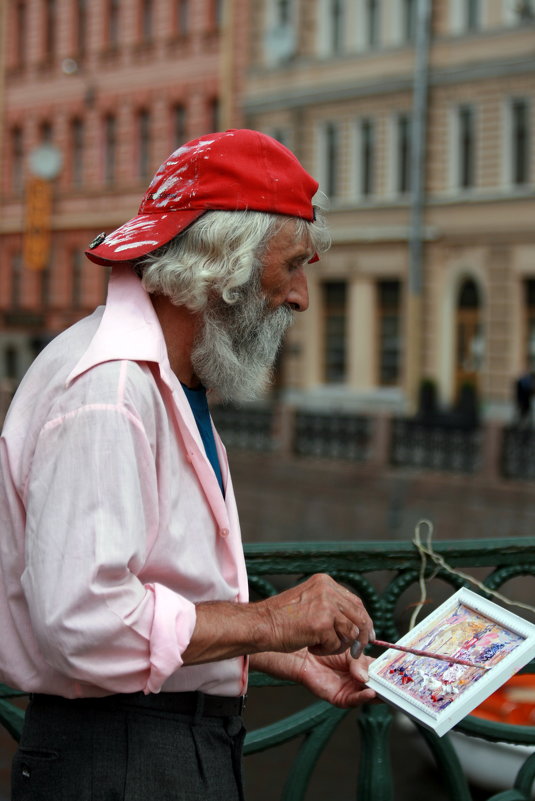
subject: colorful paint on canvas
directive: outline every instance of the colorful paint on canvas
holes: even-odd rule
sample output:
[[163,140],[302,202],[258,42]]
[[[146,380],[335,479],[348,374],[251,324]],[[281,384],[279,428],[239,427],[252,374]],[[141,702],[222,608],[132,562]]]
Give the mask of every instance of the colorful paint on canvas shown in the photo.
[[[410,641],[403,644],[415,648],[466,659],[491,667],[499,662],[524,641],[523,637],[469,608],[459,602],[454,610],[422,630]],[[386,660],[378,672],[379,676],[436,712],[445,708],[461,694],[481,678],[487,671],[413,655],[396,653],[390,659]]]

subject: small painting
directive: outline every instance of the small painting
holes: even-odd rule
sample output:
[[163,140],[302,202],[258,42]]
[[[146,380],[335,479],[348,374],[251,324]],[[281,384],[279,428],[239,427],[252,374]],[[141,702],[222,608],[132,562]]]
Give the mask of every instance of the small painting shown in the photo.
[[410,715],[442,734],[458,722],[535,655],[535,626],[468,590],[462,588],[398,642],[405,647],[468,661],[477,666],[458,664],[389,649],[371,665],[369,684],[380,696],[402,708]]

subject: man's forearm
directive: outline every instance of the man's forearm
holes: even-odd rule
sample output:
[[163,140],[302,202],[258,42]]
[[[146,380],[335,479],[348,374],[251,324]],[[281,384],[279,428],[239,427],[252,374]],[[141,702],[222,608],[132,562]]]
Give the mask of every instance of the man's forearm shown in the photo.
[[196,623],[193,635],[187,648],[182,655],[184,665],[191,665],[222,660],[245,655],[254,654],[266,648],[270,640],[269,627],[269,616],[264,614],[257,604],[247,604],[227,602],[204,602],[196,606]]
[[358,638],[364,648],[372,630],[372,623],[360,599],[327,575],[317,574],[306,581],[279,594],[255,603],[243,604],[216,601],[200,603],[196,607],[196,623],[190,643],[182,655],[184,664],[197,664],[264,652],[287,654],[306,648],[313,654],[318,656],[342,653]]

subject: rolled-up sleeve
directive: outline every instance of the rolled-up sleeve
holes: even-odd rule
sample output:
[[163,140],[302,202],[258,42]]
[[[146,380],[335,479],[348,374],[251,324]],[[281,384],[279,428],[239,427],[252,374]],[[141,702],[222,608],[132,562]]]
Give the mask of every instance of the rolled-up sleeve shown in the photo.
[[159,519],[157,468],[151,444],[140,419],[123,405],[94,404],[82,407],[49,421],[40,433],[26,484],[26,565],[22,580],[32,625],[45,660],[62,674],[111,692],[158,692],[166,679],[182,665],[182,654],[191,638],[195,624],[195,607],[191,601],[161,583],[139,580],[158,531]]

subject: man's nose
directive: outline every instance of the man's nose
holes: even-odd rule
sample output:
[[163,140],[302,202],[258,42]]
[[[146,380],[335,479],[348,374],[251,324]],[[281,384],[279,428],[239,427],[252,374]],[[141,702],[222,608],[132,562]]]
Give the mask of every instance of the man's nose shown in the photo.
[[309,302],[307,278],[303,270],[297,270],[293,275],[289,293],[288,294],[286,302],[294,311],[303,312],[308,310]]

